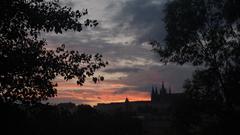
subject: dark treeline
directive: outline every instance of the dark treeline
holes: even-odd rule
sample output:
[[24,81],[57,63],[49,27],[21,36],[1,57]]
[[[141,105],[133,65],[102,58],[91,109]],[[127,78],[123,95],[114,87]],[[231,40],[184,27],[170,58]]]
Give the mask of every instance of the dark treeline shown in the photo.
[[99,112],[90,106],[88,105],[80,105],[76,106],[70,103],[66,103],[68,104],[50,105],[40,104],[32,106],[15,105],[4,104],[0,104],[1,109],[0,113],[1,119],[1,133],[8,134],[12,134],[37,135],[45,135],[49,134],[64,135],[71,135],[75,134],[92,135],[100,134],[107,135],[124,135],[128,134],[135,135],[142,135],[142,128],[141,123],[139,120],[132,118],[126,113],[117,113],[112,115]]
[[172,118],[172,128],[171,128],[174,135],[223,135],[236,134],[240,134],[239,126],[240,118],[240,112],[239,108],[232,109],[225,105],[224,104],[213,101],[202,99],[204,100],[197,100],[192,98],[188,93],[184,93],[185,97],[186,98],[182,101],[175,104],[175,109],[171,112]]
[[[140,110],[130,112],[122,110],[118,110],[110,113],[97,110],[88,105],[76,105],[72,103],[64,103],[56,105],[40,104],[30,105],[23,105],[0,103],[1,112],[0,110],[1,122],[1,132],[7,135],[13,134],[38,135],[55,134],[60,135],[73,134],[96,135],[94,134],[115,135],[151,135],[157,133],[163,133],[166,135],[216,135],[239,134],[240,110],[231,110],[226,106],[212,102],[205,102],[193,100],[185,93],[185,98],[174,103],[168,108],[159,110],[156,108],[148,107],[144,108],[140,108]],[[143,116],[144,119],[140,119],[135,116]]]

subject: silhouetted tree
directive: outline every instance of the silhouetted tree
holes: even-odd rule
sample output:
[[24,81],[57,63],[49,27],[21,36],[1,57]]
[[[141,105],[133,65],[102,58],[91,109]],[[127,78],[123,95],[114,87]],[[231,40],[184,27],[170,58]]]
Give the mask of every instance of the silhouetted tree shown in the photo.
[[216,134],[231,134],[235,132],[239,133],[238,128],[240,128],[233,123],[239,121],[239,111],[236,106],[240,105],[239,95],[240,81],[240,43],[240,11],[240,1],[236,0],[174,0],[167,3],[165,11],[166,15],[164,20],[166,24],[167,35],[165,40],[166,44],[164,45],[160,44],[156,41],[150,42],[154,47],[155,51],[159,53],[161,61],[165,63],[171,62],[176,63],[181,65],[186,63],[201,67],[193,75],[192,80],[187,80],[184,86],[186,99],[184,102],[179,104],[175,115],[172,115],[177,119],[174,122],[178,134],[197,134],[201,135]]
[[239,114],[239,110],[228,109],[230,107],[223,104],[222,95],[218,92],[220,88],[216,81],[217,77],[214,71],[208,69],[206,70],[200,70],[202,71],[197,70],[194,74],[192,80],[186,80],[184,85],[185,93],[184,93],[186,98],[183,102],[177,103],[176,107],[177,107],[176,111],[174,114],[174,119],[173,126],[178,134],[189,135],[196,135],[194,134],[203,135],[211,135],[215,134],[220,135],[235,134],[235,133],[239,134],[239,126],[234,123],[239,122],[240,118]]
[[223,100],[222,101],[222,97],[218,91],[220,88],[218,84],[215,80],[217,80],[217,76],[216,75],[213,71],[209,70],[200,70],[202,71],[197,70],[193,75],[192,80],[186,80],[184,85],[185,93],[192,99],[197,101],[201,101],[209,104],[212,102],[220,103],[221,104]]
[[[203,66],[205,70],[200,73],[206,74],[210,72],[215,76],[211,81],[215,86],[214,91],[216,95],[221,94],[224,101],[230,106],[233,104],[240,104],[239,100],[240,76],[240,54],[239,56],[240,48],[240,23],[239,19],[240,15],[239,8],[240,10],[240,2],[237,0],[173,0],[168,3],[165,10],[166,14],[165,19],[167,34],[166,41],[166,45],[161,45],[156,41],[151,42],[156,50],[159,54],[162,62],[172,62],[180,64],[190,63],[196,66]],[[202,82],[201,87],[206,88],[205,90],[211,90]],[[212,78],[212,75],[207,76]],[[202,78],[206,80],[206,77]]]
[[[46,49],[47,42],[39,37],[40,32],[52,32],[60,34],[64,31],[70,30],[80,32],[84,26],[94,27],[99,23],[95,20],[82,20],[81,17],[87,14],[87,10],[80,11],[78,10],[74,11],[69,7],[65,6],[61,6],[57,0],[52,1],[40,0],[0,0],[0,68],[1,66],[0,75],[0,99],[4,102],[10,102],[35,103],[56,95],[56,90],[54,86],[57,86],[52,82],[57,76],[61,76],[66,80],[77,78],[77,84],[82,85],[87,77],[93,76],[95,71],[100,68],[105,66],[107,63],[102,60],[102,55],[98,54],[92,56],[88,54],[82,53],[82,54],[77,51],[69,51],[65,50],[65,45],[62,45],[55,50]],[[93,77],[93,81],[95,82],[105,79],[100,76],[98,77]]]

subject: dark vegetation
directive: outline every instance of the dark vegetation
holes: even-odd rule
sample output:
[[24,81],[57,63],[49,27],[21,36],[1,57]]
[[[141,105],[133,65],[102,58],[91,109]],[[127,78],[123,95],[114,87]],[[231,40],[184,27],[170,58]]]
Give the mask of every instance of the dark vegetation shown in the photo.
[[171,114],[173,114],[172,127],[171,129],[175,132],[176,135],[220,135],[239,134],[240,132],[239,130],[240,112],[239,108],[234,110],[230,109],[225,105],[212,101],[200,100],[192,99],[188,94],[184,94],[187,96],[186,100],[176,104],[176,110]]
[[240,16],[239,12],[240,2],[236,0],[200,0],[196,1],[192,0],[175,0],[168,3],[165,11],[166,13],[165,20],[167,33],[166,41],[166,45],[161,45],[156,42],[152,42],[156,50],[159,54],[162,62],[173,62],[182,65],[187,63],[196,66],[202,66],[202,71],[201,69],[195,72],[193,79],[186,82],[187,87],[185,87],[187,91],[196,92],[202,97],[193,97],[197,98],[213,96],[212,100],[219,100],[221,97],[222,102],[231,107],[239,105],[239,97],[238,99],[240,84],[239,79],[240,59],[240,47],[239,43],[240,39],[240,22],[239,20]]
[[27,106],[12,104],[0,104],[1,109],[0,113],[1,119],[1,133],[4,133],[6,135],[18,134],[31,135],[49,135],[47,134],[56,135],[71,135],[75,134],[92,135],[97,135],[95,134],[104,135],[128,135],[126,134],[135,135],[142,135],[142,127],[141,123],[138,119],[132,118],[126,113],[117,113],[112,115],[99,112],[90,106],[86,105],[80,105],[76,106],[70,103],[53,105],[36,104],[33,106]]
[[92,55],[78,52],[65,50],[65,45],[62,45],[54,50],[50,50],[46,48],[47,44],[47,40],[39,38],[40,32],[51,32],[59,34],[65,31],[73,31],[80,32],[85,27],[97,27],[98,21],[88,19],[84,20],[80,19],[87,14],[88,10],[78,11],[74,11],[69,7],[61,6],[58,1],[34,0],[0,0],[0,7],[0,73],[0,129],[1,134],[9,135],[12,134],[38,135],[45,135],[49,134],[66,135],[78,134],[91,135],[101,134],[112,135],[122,135],[126,134],[137,135],[141,135],[141,122],[128,116],[124,113],[109,115],[101,113],[89,106],[85,105],[75,106],[74,104],[62,105],[53,105],[41,104],[41,101],[56,96],[57,92],[55,86],[58,86],[53,81],[57,76],[61,76],[66,80],[76,78],[79,85],[83,85],[87,77],[91,77],[94,82],[102,81],[105,79],[101,76],[94,76],[95,71],[100,68],[105,67],[108,63],[102,60],[102,55],[98,54]]
[[166,15],[164,20],[166,24],[167,35],[165,45],[160,44],[156,41],[151,42],[155,50],[160,56],[160,60],[165,63],[173,62],[181,65],[185,64],[189,64],[200,67],[195,72],[192,79],[186,80],[184,87],[187,100],[178,106],[177,112],[175,114],[175,126],[177,127],[176,132],[178,134],[208,135],[235,134],[239,134],[239,130],[240,110],[240,55],[240,11],[240,0],[173,0],[168,3],[165,10]]
[[79,85],[83,85],[87,77],[93,77],[94,82],[102,81],[104,78],[101,76],[93,76],[96,70],[105,66],[108,63],[102,60],[102,55],[98,54],[93,55],[77,52],[79,51],[71,51],[65,50],[65,45],[62,45],[54,50],[50,50],[46,48],[47,44],[47,40],[39,38],[39,34],[42,32],[52,32],[60,35],[64,31],[70,31],[68,30],[79,32],[85,27],[94,27],[99,23],[95,20],[82,20],[81,17],[87,14],[87,10],[79,11],[80,10],[74,11],[69,7],[61,6],[58,1],[32,0],[1,0],[0,3],[0,65],[1,68],[0,73],[0,99],[4,102],[12,103],[16,102],[26,104],[33,104],[49,98],[56,96],[57,92],[55,88],[56,84],[52,81],[58,76],[62,76],[66,80],[76,78]]

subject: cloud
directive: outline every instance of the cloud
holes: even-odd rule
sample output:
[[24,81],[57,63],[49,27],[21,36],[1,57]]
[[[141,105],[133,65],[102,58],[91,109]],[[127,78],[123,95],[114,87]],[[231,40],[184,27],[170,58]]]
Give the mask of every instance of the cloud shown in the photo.
[[167,87],[171,86],[174,92],[182,91],[182,85],[185,79],[190,78],[194,67],[187,65],[183,66],[179,66],[172,64],[165,66],[159,62],[159,56],[151,50],[151,46],[146,43],[150,40],[157,40],[164,44],[164,40],[166,33],[163,20],[164,16],[164,7],[167,0],[83,0],[68,0],[64,3],[67,5],[72,5],[74,9],[79,9],[88,8],[89,14],[87,17],[99,20],[99,25],[95,28],[86,28],[81,32],[74,32],[70,31],[62,34],[46,33],[42,33],[42,38],[47,38],[49,48],[54,48],[62,43],[66,44],[66,49],[75,50],[86,53],[93,54],[98,53],[103,54],[105,60],[106,60],[110,63],[105,70],[103,69],[97,72],[105,77],[105,81],[99,84],[95,85],[89,82],[85,83],[83,87],[77,86],[75,82],[71,81],[66,83],[59,78],[55,81],[59,82],[59,96],[55,99],[51,99],[52,102],[72,101],[78,103],[85,103],[94,104],[97,102],[123,101],[126,96],[130,96],[132,99],[139,100],[149,99],[149,93],[151,90],[152,85],[160,86],[162,81],[164,81]]
[[[142,91],[138,91],[129,89],[121,92],[120,88],[121,89],[123,90],[124,88],[131,87],[124,84],[110,84],[113,89],[112,89],[108,87],[107,86],[105,90],[103,85],[99,86],[102,88],[100,89],[90,89],[81,88],[80,90],[74,89],[74,87],[71,87],[69,90],[59,90],[58,93],[57,97],[53,98],[52,98],[48,101],[52,103],[69,102],[73,102],[79,104],[85,104],[96,105],[97,103],[108,102],[122,102],[127,96],[132,101],[145,100],[149,100],[150,96],[149,97],[150,93]],[[79,88],[80,87],[75,85],[75,87],[77,87]]]
[[[145,42],[151,40],[158,40],[163,42],[164,39],[166,34],[165,27],[163,20],[164,16],[164,9],[166,1],[167,0],[130,0],[123,3],[122,4],[122,10],[112,19],[118,22],[119,22],[118,27],[122,29],[120,31],[131,33],[137,36],[136,42],[137,40],[139,44],[140,43]],[[115,7],[115,4],[110,5]]]
[[171,87],[174,93],[175,92],[182,92],[183,90],[182,86],[185,80],[192,77],[191,76],[191,75],[195,68],[189,65],[182,66],[178,66],[174,64],[168,64],[170,65],[165,65],[157,66],[157,65],[146,68],[140,72],[136,73],[128,73],[128,76],[126,77],[120,78],[122,79],[118,81],[124,84],[132,86],[136,86],[135,89],[135,90],[142,91],[149,91],[150,93],[152,85],[153,86],[157,86],[160,87],[162,82],[164,82],[166,87]]
[[140,71],[143,69],[137,68],[132,68],[126,67],[120,68],[116,67],[114,68],[102,70],[107,73],[114,73],[118,72],[127,73],[131,72],[135,73]]

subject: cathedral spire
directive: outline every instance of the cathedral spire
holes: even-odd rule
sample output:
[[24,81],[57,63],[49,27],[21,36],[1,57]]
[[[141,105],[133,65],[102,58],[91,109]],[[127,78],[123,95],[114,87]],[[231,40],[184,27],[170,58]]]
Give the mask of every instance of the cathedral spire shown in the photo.
[[169,86],[168,94],[171,94],[172,93],[171,86]]
[[152,85],[151,97],[152,97],[156,94],[155,89]]
[[155,98],[155,90],[153,86],[152,86],[151,99],[152,102]]
[[154,91],[154,87],[152,85],[152,90],[151,94],[152,94],[156,93]]
[[160,95],[166,95],[167,93],[167,91],[164,85],[164,81],[162,81],[162,86],[160,90]]
[[158,95],[159,94],[158,89],[159,88],[155,87],[155,95]]
[[164,81],[162,81],[162,89],[166,88],[164,86]]

